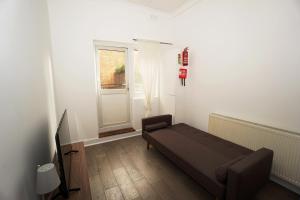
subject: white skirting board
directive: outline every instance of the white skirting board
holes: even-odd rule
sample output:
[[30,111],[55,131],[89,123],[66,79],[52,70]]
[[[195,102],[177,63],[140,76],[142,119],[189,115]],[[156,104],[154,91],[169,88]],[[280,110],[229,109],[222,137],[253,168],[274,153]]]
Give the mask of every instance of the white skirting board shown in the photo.
[[274,182],[277,183],[282,186],[300,195],[300,188],[285,181],[275,176],[271,175],[270,179]]
[[84,145],[85,147],[99,144],[110,142],[122,139],[138,136],[142,134],[142,131],[140,130],[136,130],[138,131],[122,134],[111,136],[101,138],[97,138],[86,140],[84,141]]

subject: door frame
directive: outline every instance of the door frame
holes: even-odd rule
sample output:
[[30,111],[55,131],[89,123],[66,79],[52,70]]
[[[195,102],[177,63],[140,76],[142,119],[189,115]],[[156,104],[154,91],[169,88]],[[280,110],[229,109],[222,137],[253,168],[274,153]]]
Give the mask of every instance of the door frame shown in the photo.
[[[103,132],[108,131],[125,128],[128,127],[132,127],[132,100],[131,102],[132,97],[133,87],[131,87],[133,82],[132,79],[132,72],[133,68],[132,61],[132,54],[133,48],[131,44],[116,42],[104,41],[94,40],[95,65],[96,87],[96,91],[97,113],[97,118],[98,132]],[[100,71],[98,51],[100,49],[109,49],[114,50],[126,49],[126,66],[125,70],[126,82],[128,90],[128,97],[127,101],[128,107],[128,122],[124,123],[120,123],[108,125],[103,125],[102,111],[101,104],[102,106],[101,95],[101,86],[100,88],[101,83],[100,76],[99,77]]]

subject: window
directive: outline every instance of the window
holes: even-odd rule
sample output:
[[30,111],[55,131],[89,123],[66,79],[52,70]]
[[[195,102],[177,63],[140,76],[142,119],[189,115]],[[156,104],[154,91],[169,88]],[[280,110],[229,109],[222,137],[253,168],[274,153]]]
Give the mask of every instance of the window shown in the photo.
[[126,52],[125,51],[119,50],[101,49],[97,52],[99,53],[100,72],[101,88],[104,89],[122,89],[126,88],[125,68],[126,62]]
[[[144,91],[143,78],[141,74],[139,62],[139,52],[138,50],[134,50],[134,85],[134,91],[135,97],[144,97]],[[159,87],[159,81],[157,80],[155,84],[154,92],[154,96],[157,97],[158,97]],[[159,78],[159,73],[158,76]]]
[[142,96],[143,94],[143,82],[142,77],[140,72],[140,68],[138,55],[138,50],[134,50],[134,88],[136,96]]

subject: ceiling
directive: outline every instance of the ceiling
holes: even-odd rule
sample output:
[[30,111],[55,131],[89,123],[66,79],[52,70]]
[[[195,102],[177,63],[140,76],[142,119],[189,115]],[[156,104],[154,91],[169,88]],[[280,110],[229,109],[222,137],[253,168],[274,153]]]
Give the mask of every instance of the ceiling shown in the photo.
[[186,4],[191,2],[191,0],[128,0],[128,1],[148,7],[155,9],[161,10],[162,11],[171,13],[176,11]]

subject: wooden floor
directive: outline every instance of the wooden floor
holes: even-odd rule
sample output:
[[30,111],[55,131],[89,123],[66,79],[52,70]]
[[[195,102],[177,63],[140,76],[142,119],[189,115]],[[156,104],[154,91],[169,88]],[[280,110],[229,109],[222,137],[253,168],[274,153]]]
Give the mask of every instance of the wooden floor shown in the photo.
[[[93,146],[86,148],[87,159],[92,196],[94,200],[117,200],[121,199],[130,200],[139,200],[143,199],[148,200],[212,200],[215,198],[207,192],[199,185],[170,162],[157,151],[153,148],[147,151],[145,142],[141,136]],[[276,200],[299,200],[299,196],[273,183],[271,183],[261,190],[255,199],[260,200],[265,200],[269,199]]]

